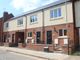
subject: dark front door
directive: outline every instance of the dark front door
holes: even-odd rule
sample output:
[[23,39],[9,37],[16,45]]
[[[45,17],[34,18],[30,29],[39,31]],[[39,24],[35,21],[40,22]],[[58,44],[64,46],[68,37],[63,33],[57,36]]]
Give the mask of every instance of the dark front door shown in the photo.
[[12,34],[12,43],[14,43],[14,34]]
[[41,32],[37,32],[36,35],[36,41],[38,44],[41,43]]
[[47,31],[47,44],[52,44],[52,31]]

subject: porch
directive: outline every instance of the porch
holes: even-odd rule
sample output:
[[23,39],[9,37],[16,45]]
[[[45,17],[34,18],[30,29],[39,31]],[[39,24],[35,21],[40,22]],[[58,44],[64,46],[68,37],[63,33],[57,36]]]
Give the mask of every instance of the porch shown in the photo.
[[18,47],[19,43],[24,43],[24,32],[22,31],[18,32],[10,32],[4,33],[4,41],[3,39],[4,46],[14,47]]

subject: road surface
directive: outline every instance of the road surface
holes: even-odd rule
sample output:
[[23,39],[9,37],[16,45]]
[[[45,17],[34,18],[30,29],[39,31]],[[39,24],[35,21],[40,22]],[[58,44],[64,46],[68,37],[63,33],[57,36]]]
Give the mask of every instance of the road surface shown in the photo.
[[26,55],[15,53],[3,50],[0,50],[0,60],[46,60],[48,59],[44,59],[36,57]]

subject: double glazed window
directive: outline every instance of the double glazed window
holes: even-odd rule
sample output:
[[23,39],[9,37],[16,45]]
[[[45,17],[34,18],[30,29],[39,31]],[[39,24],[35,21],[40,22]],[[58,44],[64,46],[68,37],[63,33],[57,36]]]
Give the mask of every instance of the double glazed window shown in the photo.
[[30,16],[30,23],[33,23],[37,22],[37,16],[35,14],[34,16]]
[[50,11],[50,18],[56,18],[61,17],[61,8],[56,8],[58,9],[54,9]]
[[6,23],[5,27],[8,28],[9,27],[9,23]]
[[28,37],[32,37],[32,32],[28,32]]
[[67,30],[65,29],[60,29],[59,32],[59,36],[66,36],[67,34]]
[[23,25],[23,19],[21,18],[17,20],[17,25],[19,26]]

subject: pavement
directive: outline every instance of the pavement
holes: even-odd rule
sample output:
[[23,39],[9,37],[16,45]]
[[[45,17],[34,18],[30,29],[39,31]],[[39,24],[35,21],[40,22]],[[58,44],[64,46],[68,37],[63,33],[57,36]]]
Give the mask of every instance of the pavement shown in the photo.
[[12,52],[10,52],[5,50],[1,50],[0,48],[0,60],[47,60],[45,59],[44,59],[36,57],[25,55]]
[[67,60],[80,60],[80,56],[69,56],[71,57],[64,59]]
[[20,48],[10,47],[0,46],[0,50],[5,50],[11,52],[22,54],[32,56],[46,59],[51,60],[64,60],[70,57],[69,55],[58,53],[50,53],[38,51],[28,50],[29,49]]
[[68,58],[69,58],[69,56],[65,54],[57,53],[50,53],[38,51],[28,50],[29,49],[20,48],[10,47],[0,46],[0,51],[2,49],[3,50],[10,51],[8,52],[13,52],[26,55],[37,57],[46,59],[51,60],[64,60]]

